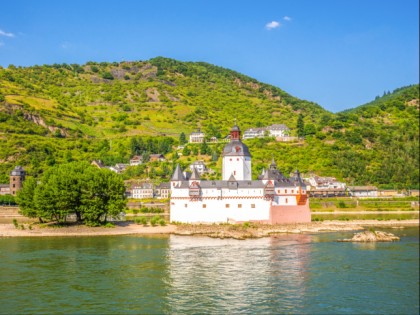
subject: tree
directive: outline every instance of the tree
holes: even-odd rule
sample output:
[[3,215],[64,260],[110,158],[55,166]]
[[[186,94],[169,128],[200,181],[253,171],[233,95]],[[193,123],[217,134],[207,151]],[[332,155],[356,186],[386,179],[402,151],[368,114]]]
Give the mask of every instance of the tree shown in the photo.
[[184,132],[181,132],[180,136],[179,137],[179,141],[182,146],[184,144],[187,143],[187,141],[186,136]]
[[183,157],[184,156],[188,156],[190,153],[191,152],[188,146],[185,146],[182,152]]
[[312,135],[316,134],[316,128],[314,124],[306,124],[304,128],[304,132],[305,136]]
[[43,222],[42,218],[38,216],[38,214],[35,206],[34,199],[35,190],[37,183],[36,179],[32,177],[28,177],[23,183],[22,189],[17,192],[16,201],[19,206],[19,213],[27,217],[34,218],[38,217],[41,223]]
[[125,188],[123,179],[113,172],[109,170],[96,169],[90,168],[88,172],[85,175],[84,189],[82,192],[81,197],[82,203],[80,207],[85,224],[93,226],[98,225],[102,223],[106,223],[107,216],[116,217],[126,208]]
[[[202,155],[206,155],[209,149],[209,147],[206,141],[205,142],[204,140],[200,146],[200,154]],[[210,151],[211,153],[211,150]]]
[[303,119],[303,115],[301,114],[299,114],[297,122],[297,133],[298,137],[304,137],[305,133],[305,128]]
[[86,162],[73,162],[50,168],[41,178],[39,185],[32,179],[28,179],[20,193],[19,192],[18,203],[21,208],[22,214],[32,217],[44,218],[58,222],[65,222],[68,215],[74,213],[79,221],[83,221],[86,225],[97,225],[106,222],[107,216],[115,216],[124,211],[126,203],[124,182],[121,177],[107,169],[99,169]]

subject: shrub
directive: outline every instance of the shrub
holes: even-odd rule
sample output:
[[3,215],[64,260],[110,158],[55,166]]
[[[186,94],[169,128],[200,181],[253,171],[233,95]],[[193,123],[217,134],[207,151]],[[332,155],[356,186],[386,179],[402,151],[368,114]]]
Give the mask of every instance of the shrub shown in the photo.
[[13,219],[13,223],[16,229],[17,228],[19,227],[18,223],[16,219]]
[[150,222],[152,226],[156,226],[160,221],[161,220],[160,216],[155,216],[151,218]]
[[338,208],[346,208],[347,207],[344,201],[339,201],[338,206]]
[[147,217],[139,217],[135,219],[135,223],[138,224],[147,225],[148,222]]

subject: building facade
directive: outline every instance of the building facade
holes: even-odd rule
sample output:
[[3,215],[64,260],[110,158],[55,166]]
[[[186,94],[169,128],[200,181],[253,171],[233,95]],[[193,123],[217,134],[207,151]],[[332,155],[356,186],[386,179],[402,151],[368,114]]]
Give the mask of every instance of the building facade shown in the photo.
[[289,135],[290,131],[290,130],[286,125],[282,124],[273,124],[273,125],[266,127],[254,128],[246,129],[243,135],[243,139],[261,138],[266,136],[270,136],[278,138],[279,137],[285,137]]
[[251,221],[271,224],[284,223],[296,223],[311,222],[311,217],[305,184],[297,170],[290,178],[286,178],[278,169],[274,161],[270,165],[268,170],[263,172],[257,180],[252,180],[251,155],[248,148],[241,140],[241,131],[235,124],[230,133],[230,142],[225,145],[222,155],[222,180],[213,180],[207,181],[201,180],[197,170],[193,169],[192,174],[185,176],[178,164],[171,180],[170,218],[172,222],[203,223],[230,223]]
[[131,192],[131,198],[136,199],[145,199],[154,198],[154,188],[152,183],[141,183],[141,184],[133,186]]
[[189,137],[189,142],[192,143],[203,143],[205,139],[205,133],[200,131],[200,129],[199,128],[196,132],[192,132]]

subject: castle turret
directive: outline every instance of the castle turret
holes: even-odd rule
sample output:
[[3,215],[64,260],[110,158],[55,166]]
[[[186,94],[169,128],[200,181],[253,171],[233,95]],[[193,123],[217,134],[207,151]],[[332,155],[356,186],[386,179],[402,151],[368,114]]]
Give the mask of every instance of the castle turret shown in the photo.
[[223,159],[222,172],[222,180],[228,180],[232,174],[236,180],[252,180],[251,163],[251,155],[247,146],[242,142],[240,138],[241,134],[240,128],[236,125],[232,127],[230,134],[230,141],[224,148],[222,154]]
[[17,191],[18,191],[22,188],[23,182],[25,179],[26,172],[24,170],[21,166],[16,166],[14,170],[11,171],[10,176],[10,192],[12,195],[16,195]]
[[185,176],[183,174],[179,164],[177,164],[176,168],[172,176],[171,181],[171,187],[179,186],[181,183],[181,182],[186,180]]

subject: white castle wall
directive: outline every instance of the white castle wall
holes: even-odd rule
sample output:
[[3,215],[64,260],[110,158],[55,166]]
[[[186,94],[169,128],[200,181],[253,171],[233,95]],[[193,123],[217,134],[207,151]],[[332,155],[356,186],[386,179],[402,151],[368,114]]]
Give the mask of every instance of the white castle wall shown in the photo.
[[251,166],[251,158],[242,156],[223,156],[222,173],[222,180],[228,180],[233,173],[236,180],[251,180],[252,171]]
[[267,200],[254,198],[250,199],[244,199],[224,198],[221,200],[204,198],[200,201],[191,201],[188,199],[177,199],[171,198],[171,222],[204,223],[204,222],[225,223],[231,221],[265,221],[269,220],[270,212],[270,206],[271,202]]

